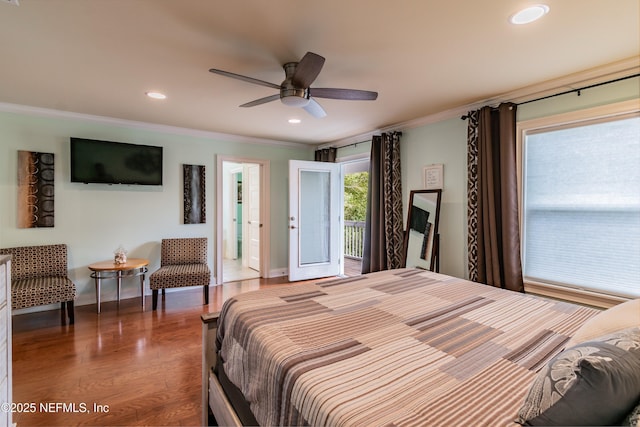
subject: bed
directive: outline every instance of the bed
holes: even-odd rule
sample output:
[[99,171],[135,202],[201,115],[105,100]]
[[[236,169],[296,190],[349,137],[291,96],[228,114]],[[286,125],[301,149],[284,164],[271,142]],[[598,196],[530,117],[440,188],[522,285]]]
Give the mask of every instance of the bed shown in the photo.
[[[207,424],[209,409],[219,425],[319,425],[323,426],[426,425],[517,426],[516,421],[524,424],[551,421],[544,417],[556,410],[562,418],[567,412],[565,390],[552,393],[539,391],[549,386],[550,362],[569,363],[560,357],[575,357],[565,348],[577,331],[592,339],[583,328],[603,315],[598,309],[512,292],[420,269],[397,269],[348,278],[331,279],[245,293],[227,300],[219,313],[203,314],[203,424]],[[604,335],[624,330],[625,354],[630,353],[631,383],[621,385],[614,381],[613,405],[617,412],[601,420],[601,408],[585,412],[588,421],[620,422],[640,404],[640,343],[640,329],[618,324],[612,329],[597,329]],[[590,348],[614,347],[622,340],[607,336],[608,342],[590,342]],[[640,304],[627,309],[624,321],[640,325],[633,314]],[[551,410],[544,401],[547,394],[552,395]],[[577,395],[576,381],[570,388],[562,386]]]

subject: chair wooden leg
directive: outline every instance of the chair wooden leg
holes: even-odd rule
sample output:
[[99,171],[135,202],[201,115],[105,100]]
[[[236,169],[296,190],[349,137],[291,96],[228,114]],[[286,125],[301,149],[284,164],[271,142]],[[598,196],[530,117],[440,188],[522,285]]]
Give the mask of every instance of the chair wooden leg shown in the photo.
[[204,291],[204,305],[208,305],[209,303],[209,287],[208,285],[204,285],[203,288],[204,288],[203,293]]
[[74,324],[75,319],[74,312],[74,301],[72,300],[66,302],[68,316],[69,318],[69,323],[70,325]]
[[63,302],[61,302],[61,325],[66,325],[66,304],[63,300]]
[[[158,298],[158,291],[159,290],[156,289],[152,290],[152,309],[154,312],[157,308]],[[164,288],[163,291],[164,293]]]

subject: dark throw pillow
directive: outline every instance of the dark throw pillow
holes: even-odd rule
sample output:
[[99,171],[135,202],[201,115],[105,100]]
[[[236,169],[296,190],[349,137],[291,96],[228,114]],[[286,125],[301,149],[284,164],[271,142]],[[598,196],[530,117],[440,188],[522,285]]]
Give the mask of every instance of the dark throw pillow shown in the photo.
[[581,343],[565,350],[553,358],[539,373],[532,385],[519,412],[517,422],[523,425],[608,425],[619,424],[629,415],[640,399],[640,328],[634,327],[619,332]]

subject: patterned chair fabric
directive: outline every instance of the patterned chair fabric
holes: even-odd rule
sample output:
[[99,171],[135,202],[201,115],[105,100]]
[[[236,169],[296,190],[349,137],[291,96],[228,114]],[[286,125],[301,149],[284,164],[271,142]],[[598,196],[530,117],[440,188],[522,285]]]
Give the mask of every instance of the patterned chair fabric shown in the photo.
[[149,280],[153,295],[153,310],[157,309],[158,290],[168,288],[172,288],[192,286],[203,286],[205,304],[208,304],[208,286],[210,282],[211,274],[207,262],[207,238],[183,238],[163,239],[161,243],[161,267],[150,275]]
[[70,325],[74,323],[74,312],[73,303],[77,294],[75,284],[68,278],[67,265],[67,246],[63,244],[30,246],[0,249],[0,255],[12,255],[12,309],[19,309],[48,304],[61,303],[62,311],[61,315],[62,323],[66,323],[65,308],[68,313]]
[[175,238],[173,239],[163,239],[161,245],[161,266],[181,264],[207,264],[207,238]]
[[37,277],[67,277],[67,246],[64,244],[56,244],[54,245],[30,246],[0,249],[1,254],[12,254],[12,280],[18,280]]
[[193,286],[201,286],[208,285],[210,280],[210,272],[207,264],[179,264],[175,265],[165,265],[150,275],[150,288],[154,290],[166,288],[171,288]]
[[69,278],[52,276],[53,277],[38,277],[19,280],[12,282],[12,308],[17,309],[26,308],[40,305],[44,305],[65,302],[74,300],[76,296],[76,289],[74,284]]

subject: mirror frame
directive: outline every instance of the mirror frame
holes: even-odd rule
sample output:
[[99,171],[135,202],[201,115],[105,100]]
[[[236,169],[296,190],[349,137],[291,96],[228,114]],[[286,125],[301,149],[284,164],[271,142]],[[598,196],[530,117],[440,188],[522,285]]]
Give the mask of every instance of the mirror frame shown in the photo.
[[436,189],[434,190],[411,190],[410,193],[408,208],[407,220],[403,245],[403,250],[404,258],[403,263],[406,268],[408,251],[410,230],[411,230],[410,226],[412,218],[412,208],[415,194],[436,194],[436,206],[435,217],[433,223],[433,238],[430,243],[432,248],[431,253],[431,258],[429,264],[429,270],[432,271],[439,272],[439,219],[441,206],[442,190],[440,189]]

